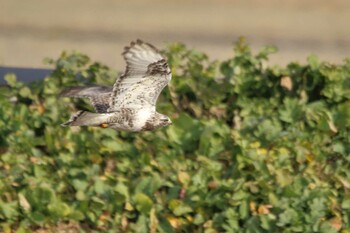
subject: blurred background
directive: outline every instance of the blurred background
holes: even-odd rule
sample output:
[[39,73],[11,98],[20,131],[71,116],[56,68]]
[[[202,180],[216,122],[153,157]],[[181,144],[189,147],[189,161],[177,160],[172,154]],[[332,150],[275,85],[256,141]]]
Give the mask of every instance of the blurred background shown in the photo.
[[307,56],[312,53],[316,54],[323,60],[334,62],[340,62],[350,54],[350,0],[310,0],[306,1],[290,0],[214,0],[202,0],[192,1],[178,0],[174,1],[154,0],[73,0],[48,1],[40,0],[0,0],[0,66],[31,67],[46,68],[42,61],[45,57],[57,58],[63,50],[77,50],[87,54],[94,60],[102,62],[117,70],[123,69],[124,64],[120,55],[125,45],[137,38],[143,39],[163,49],[167,43],[178,42],[183,42],[189,47],[204,51],[214,59],[222,59],[229,58],[232,53],[232,45],[239,36],[246,36],[254,51],[264,45],[274,45],[279,48],[279,52],[271,57],[270,64],[277,64],[282,65],[292,61],[304,62]]

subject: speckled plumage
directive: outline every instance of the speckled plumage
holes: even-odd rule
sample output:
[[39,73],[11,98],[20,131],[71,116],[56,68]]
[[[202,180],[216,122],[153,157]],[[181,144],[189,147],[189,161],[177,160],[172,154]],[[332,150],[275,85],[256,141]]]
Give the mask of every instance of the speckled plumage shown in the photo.
[[123,56],[127,66],[125,72],[116,81],[113,87],[98,86],[88,87],[72,87],[62,92],[62,96],[85,98],[89,98],[97,113],[84,111],[80,111],[73,115],[63,126],[100,126],[112,128],[118,130],[132,131],[136,132],[141,131],[150,131],[171,124],[171,120],[165,115],[156,112],[156,102],[160,93],[171,80],[171,72],[165,57],[163,57],[157,49],[153,45],[137,40],[124,49]]

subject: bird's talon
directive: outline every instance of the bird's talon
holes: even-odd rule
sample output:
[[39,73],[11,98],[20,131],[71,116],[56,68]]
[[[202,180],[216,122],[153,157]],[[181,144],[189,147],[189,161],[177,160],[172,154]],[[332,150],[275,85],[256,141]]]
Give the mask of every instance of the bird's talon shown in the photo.
[[108,126],[108,124],[107,123],[103,123],[99,126],[102,128],[107,128]]

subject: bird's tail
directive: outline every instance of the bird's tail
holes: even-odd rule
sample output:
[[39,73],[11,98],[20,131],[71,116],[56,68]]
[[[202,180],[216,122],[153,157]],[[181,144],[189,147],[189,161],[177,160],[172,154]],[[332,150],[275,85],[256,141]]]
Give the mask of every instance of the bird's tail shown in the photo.
[[71,118],[66,122],[60,125],[64,127],[71,126],[102,126],[102,125],[107,123],[110,116],[110,114],[109,113],[103,114],[93,113],[85,111],[78,111],[78,112],[71,116]]

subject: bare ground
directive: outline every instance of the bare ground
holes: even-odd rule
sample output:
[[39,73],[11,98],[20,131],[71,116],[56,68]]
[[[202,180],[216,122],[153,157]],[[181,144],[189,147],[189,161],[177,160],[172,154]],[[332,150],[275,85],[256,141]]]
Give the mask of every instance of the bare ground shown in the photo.
[[241,35],[246,36],[254,50],[266,44],[276,45],[279,49],[279,53],[271,57],[271,63],[283,64],[296,60],[303,62],[310,53],[318,54],[322,59],[336,62],[340,62],[350,54],[350,2],[346,0],[337,0],[333,1],[321,0],[298,1],[288,0],[283,1],[273,0],[260,1],[256,0],[245,1],[241,0],[228,1],[224,0],[171,1],[151,0],[146,1],[138,0],[124,1],[74,0],[47,1],[37,0],[26,1],[18,0],[0,0],[0,65],[9,66],[43,67],[42,59],[46,57],[57,57],[62,50],[78,50],[88,54],[93,60],[97,60],[117,69],[122,69],[124,64],[120,56],[123,47],[136,38],[140,38],[162,47],[171,42],[183,42],[189,46],[208,53],[211,57],[223,59],[230,57],[232,53],[232,44]]

